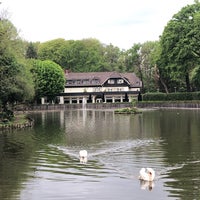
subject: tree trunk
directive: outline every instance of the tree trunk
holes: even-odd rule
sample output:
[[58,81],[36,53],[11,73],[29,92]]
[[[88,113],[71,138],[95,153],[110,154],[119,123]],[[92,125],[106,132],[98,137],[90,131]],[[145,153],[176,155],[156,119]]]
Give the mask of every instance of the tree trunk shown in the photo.
[[167,87],[165,83],[161,77],[159,79],[164,88],[166,93],[168,94],[169,92]]
[[190,81],[189,77],[189,73],[186,73],[186,78],[185,76],[186,80],[185,78],[186,82],[186,84],[187,92],[191,92]]
[[168,94],[169,92],[167,86],[164,81],[160,75],[160,73],[158,68],[155,64],[155,78],[160,81],[164,88],[166,93]]

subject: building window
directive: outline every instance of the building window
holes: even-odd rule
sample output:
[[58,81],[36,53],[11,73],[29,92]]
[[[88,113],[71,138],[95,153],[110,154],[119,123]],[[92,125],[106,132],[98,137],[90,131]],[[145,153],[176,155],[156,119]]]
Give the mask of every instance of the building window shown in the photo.
[[109,79],[108,82],[108,84],[114,84],[115,83],[114,79]]
[[67,85],[73,84],[73,81],[71,80],[67,80]]
[[83,84],[89,84],[89,79],[83,79],[82,83],[83,81]]
[[101,88],[99,87],[93,88],[93,91],[96,92],[100,92],[101,90]]
[[92,79],[91,83],[92,81],[92,84],[99,84],[99,79]]
[[81,80],[76,80],[76,84],[81,84]]
[[120,84],[124,83],[124,80],[123,79],[119,79],[118,78],[117,83]]
[[117,91],[123,91],[123,88],[117,88]]

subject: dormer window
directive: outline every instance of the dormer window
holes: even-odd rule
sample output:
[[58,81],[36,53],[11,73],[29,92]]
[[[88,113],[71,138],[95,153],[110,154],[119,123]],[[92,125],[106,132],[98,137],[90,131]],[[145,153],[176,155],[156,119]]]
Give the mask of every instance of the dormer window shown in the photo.
[[117,82],[119,84],[123,84],[124,82],[124,80],[122,79],[118,79]]
[[115,83],[114,79],[109,79],[108,82],[108,84],[114,84]]

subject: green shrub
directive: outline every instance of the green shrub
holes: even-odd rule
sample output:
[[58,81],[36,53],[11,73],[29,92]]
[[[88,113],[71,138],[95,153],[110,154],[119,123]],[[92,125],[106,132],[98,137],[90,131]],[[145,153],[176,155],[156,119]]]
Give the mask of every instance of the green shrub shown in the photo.
[[149,93],[143,94],[143,101],[185,101],[196,100],[200,100],[200,92],[180,92],[178,93],[168,93],[170,94],[162,93]]

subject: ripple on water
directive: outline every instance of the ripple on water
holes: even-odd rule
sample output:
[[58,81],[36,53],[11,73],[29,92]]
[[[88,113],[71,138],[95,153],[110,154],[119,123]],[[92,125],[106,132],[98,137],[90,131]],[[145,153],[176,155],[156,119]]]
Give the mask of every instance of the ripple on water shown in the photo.
[[[116,191],[116,195],[122,188],[117,188],[123,185],[123,190],[127,189],[127,194],[132,192],[132,187],[142,187],[138,179],[139,169],[144,166],[159,167],[157,163],[161,163],[162,154],[159,150],[159,142],[154,140],[125,140],[121,141],[112,142],[108,141],[92,145],[86,148],[88,152],[88,162],[85,164],[81,164],[79,160],[79,150],[85,148],[82,146],[62,146],[50,145],[46,148],[37,152],[31,165],[34,169],[34,173],[32,181],[28,181],[27,190],[39,190],[36,188],[50,188],[49,191],[44,191],[46,197],[55,195],[55,189],[62,196],[66,196],[70,199],[81,199],[81,195],[90,196],[95,191],[94,188],[99,188],[100,191],[104,191],[100,194],[100,199],[107,199],[106,194],[112,194],[106,188],[112,189]],[[68,193],[65,193],[66,189],[63,187],[67,188]],[[77,188],[75,193],[73,188]],[[59,200],[59,195],[55,198]],[[54,192],[51,191],[53,187]]]
[[[128,178],[138,178],[138,173],[140,168],[150,166],[154,168],[156,167],[155,160],[156,158],[158,160],[162,158],[162,154],[159,154],[158,142],[153,140],[125,140],[115,142],[105,141],[101,143],[93,145],[94,146],[87,147],[88,155],[88,161],[86,165],[81,165],[79,162],[79,157],[78,153],[80,149],[83,149],[83,147],[77,146],[70,147],[66,146],[49,146],[51,149],[64,157],[65,161],[60,164],[64,164],[64,167],[67,167],[67,170],[63,170],[68,174],[78,174],[83,176],[87,176],[104,177],[104,175],[108,176]],[[155,150],[157,152],[155,155]],[[151,153],[154,151],[154,154]]]

